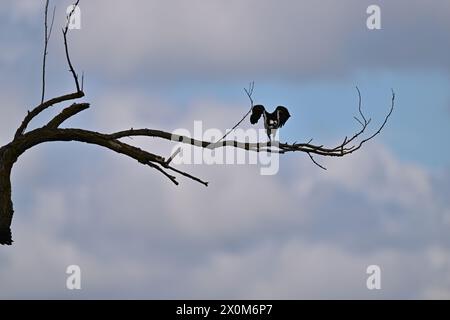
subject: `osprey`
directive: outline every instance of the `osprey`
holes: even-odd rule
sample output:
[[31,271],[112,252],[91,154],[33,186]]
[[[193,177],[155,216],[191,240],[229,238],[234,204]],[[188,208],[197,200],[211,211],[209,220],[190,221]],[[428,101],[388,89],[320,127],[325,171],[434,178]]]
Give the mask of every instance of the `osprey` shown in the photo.
[[272,114],[266,111],[263,105],[255,105],[252,109],[252,113],[250,119],[251,124],[256,124],[259,120],[262,114],[264,119],[264,128],[265,128],[270,141],[271,141],[271,134],[275,135],[277,129],[281,127],[286,123],[290,116],[288,109],[283,106],[278,106]]

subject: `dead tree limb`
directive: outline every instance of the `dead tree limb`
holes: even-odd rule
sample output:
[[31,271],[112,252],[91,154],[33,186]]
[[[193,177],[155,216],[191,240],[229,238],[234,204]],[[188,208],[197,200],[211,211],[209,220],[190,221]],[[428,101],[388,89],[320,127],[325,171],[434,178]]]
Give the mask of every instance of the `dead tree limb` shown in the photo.
[[[372,134],[364,138],[367,128],[372,120],[366,118],[362,110],[362,100],[360,91],[357,87],[359,101],[358,105],[359,117],[354,117],[362,128],[349,138],[345,137],[343,142],[331,147],[312,144],[312,139],[306,143],[254,142],[242,142],[234,140],[225,140],[228,134],[217,142],[197,140],[190,137],[173,134],[165,131],[145,128],[127,130],[111,133],[103,133],[75,128],[61,128],[62,124],[67,120],[90,107],[90,103],[72,103],[41,127],[30,131],[26,130],[33,119],[47,109],[58,104],[75,100],[84,97],[83,86],[79,84],[78,77],[70,58],[67,38],[71,16],[80,2],[77,0],[67,18],[66,24],[63,30],[63,37],[65,54],[70,73],[75,83],[75,92],[66,94],[44,101],[45,93],[45,68],[48,42],[50,37],[52,27],[47,28],[47,17],[49,1],[45,1],[45,40],[42,71],[42,94],[40,104],[29,111],[16,131],[13,140],[0,148],[0,244],[9,245],[13,243],[10,229],[14,211],[11,195],[11,170],[20,156],[28,150],[43,143],[58,141],[74,141],[96,145],[128,157],[161,173],[173,183],[178,185],[177,175],[181,175],[208,187],[208,182],[188,173],[169,165],[178,153],[175,153],[167,159],[161,156],[123,142],[122,138],[131,138],[137,136],[154,138],[191,145],[197,147],[211,150],[228,146],[253,152],[263,152],[283,154],[290,152],[305,152],[317,166],[326,169],[316,161],[313,156],[332,157],[342,157],[358,150],[368,141],[374,138],[382,131],[394,110],[395,94],[392,90],[391,107],[381,126]],[[250,88],[245,90],[253,108],[253,102],[252,96],[255,83],[251,83]],[[248,113],[234,126],[231,132],[250,114]]]

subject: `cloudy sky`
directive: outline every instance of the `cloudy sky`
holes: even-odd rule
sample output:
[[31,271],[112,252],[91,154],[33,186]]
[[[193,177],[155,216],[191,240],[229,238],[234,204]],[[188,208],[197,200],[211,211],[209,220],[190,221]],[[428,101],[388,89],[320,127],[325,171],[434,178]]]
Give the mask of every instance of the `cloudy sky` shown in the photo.
[[[181,178],[178,188],[158,173],[131,160],[97,147],[74,143],[49,143],[26,152],[15,166],[12,177],[15,214],[13,224],[14,246],[0,248],[0,298],[271,298],[275,299],[324,298],[413,299],[450,298],[450,148],[446,148],[450,134],[450,4],[449,0],[343,1],[179,0],[81,1],[81,30],[70,31],[71,56],[77,70],[85,72],[85,99],[92,107],[65,124],[69,127],[79,127],[105,132],[142,127],[172,131],[179,128],[193,130],[195,120],[202,120],[203,127],[224,130],[233,126],[248,109],[249,103],[242,89],[255,80],[255,102],[272,107],[283,103],[293,115],[281,132],[282,140],[334,144],[359,128],[353,117],[357,111],[356,84],[361,89],[365,110],[376,128],[389,108],[391,87],[397,94],[396,109],[384,132],[359,152],[343,159],[317,159],[329,169],[323,172],[303,154],[290,154],[280,158],[280,169],[277,175],[261,176],[259,165],[186,165],[182,167],[210,182],[209,188]],[[0,6],[0,98],[0,145],[9,142],[27,110],[39,103],[43,33],[43,0],[4,0]],[[54,0],[56,17],[48,58],[47,98],[74,90],[65,62],[60,30],[70,1]],[[167,157],[175,145],[151,139],[124,140]],[[72,291],[66,289],[66,267],[78,264],[82,271],[82,290]],[[378,264],[382,273],[382,290],[366,289],[366,267]],[[380,5],[382,30],[369,30],[366,26],[368,5]],[[35,119],[34,127],[41,125],[64,106],[58,106]]]

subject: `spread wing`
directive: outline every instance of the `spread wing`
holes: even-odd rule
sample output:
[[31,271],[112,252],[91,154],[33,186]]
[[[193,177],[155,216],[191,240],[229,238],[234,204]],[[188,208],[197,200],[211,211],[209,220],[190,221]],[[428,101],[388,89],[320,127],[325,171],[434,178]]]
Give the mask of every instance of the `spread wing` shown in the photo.
[[252,109],[252,113],[250,119],[251,124],[256,124],[259,120],[261,116],[265,110],[264,106],[262,105],[255,105]]
[[288,109],[283,106],[278,106],[275,111],[276,111],[279,127],[282,127],[287,121],[290,117],[290,115]]

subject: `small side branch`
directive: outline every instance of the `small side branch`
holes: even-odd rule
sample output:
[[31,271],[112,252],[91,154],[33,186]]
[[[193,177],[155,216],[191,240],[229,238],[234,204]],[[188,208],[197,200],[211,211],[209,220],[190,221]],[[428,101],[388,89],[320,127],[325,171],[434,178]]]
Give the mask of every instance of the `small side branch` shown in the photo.
[[183,171],[177,169],[168,165],[165,166],[165,167],[171,170],[188,178],[195,181],[200,183],[208,187],[209,183],[209,182],[204,181],[194,176]]
[[360,145],[361,145],[368,141],[372,139],[379,134],[380,134],[383,129],[387,123],[392,114],[394,109],[395,99],[396,96],[394,91],[395,90],[391,89],[392,94],[391,101],[391,107],[389,112],[385,118],[382,124],[379,128],[374,134],[367,138],[361,141]]
[[75,103],[70,106],[66,108],[59,114],[52,119],[46,126],[48,128],[53,128],[55,129],[59,127],[64,121],[84,110],[88,109],[91,105],[88,103]]
[[169,165],[173,160],[181,151],[181,147],[178,147],[174,153],[167,159],[166,164],[167,165]]
[[53,12],[52,17],[50,28],[48,28],[48,12],[49,0],[46,0],[44,16],[44,37],[45,35],[44,44],[43,58],[42,69],[42,86],[41,101],[41,105],[44,101],[45,96],[46,76],[46,59],[48,52],[47,50],[49,41],[50,39],[54,21],[56,7],[53,8]]
[[252,111],[254,104],[252,96],[254,91],[254,82],[251,82],[248,89],[247,88],[243,88],[246,93],[250,101],[250,109],[237,124],[236,123],[230,131],[229,131],[219,140],[217,141],[222,141],[244,121]]
[[74,69],[73,65],[71,61],[68,46],[67,35],[69,28],[70,21],[72,16],[80,1],[81,0],[77,0],[73,6],[73,8],[67,17],[66,25],[65,26],[62,31],[63,33],[64,43],[66,58],[69,67],[69,71],[70,71],[73,77],[77,91],[78,92],[82,91],[78,80],[78,76]]
[[21,153],[41,143],[55,141],[76,141],[101,146],[134,159],[140,163],[151,167],[162,173],[174,183],[178,185],[176,178],[165,171],[170,170],[202,184],[208,187],[208,183],[190,174],[174,168],[169,165],[162,156],[157,155],[120,141],[116,139],[111,135],[104,134],[92,131],[79,129],[63,129],[57,128],[58,125],[78,112],[87,108],[88,104],[74,104],[66,109],[52,120],[47,126],[31,131],[24,135],[22,139],[12,143],[17,145],[13,148]]

